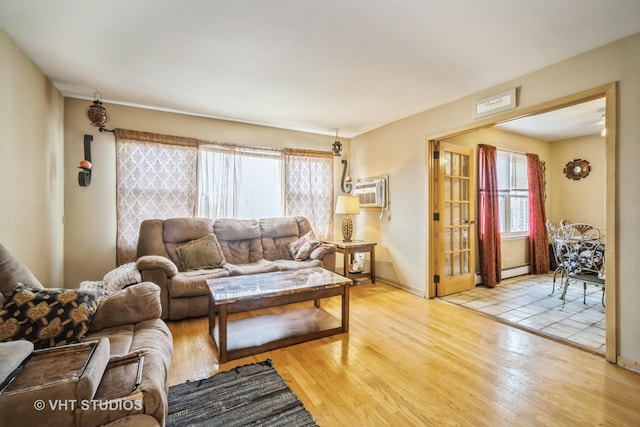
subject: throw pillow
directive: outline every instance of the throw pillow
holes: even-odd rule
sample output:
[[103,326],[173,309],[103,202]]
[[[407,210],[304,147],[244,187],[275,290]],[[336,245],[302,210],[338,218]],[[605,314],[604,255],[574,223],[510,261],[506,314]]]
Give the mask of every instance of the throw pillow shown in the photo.
[[39,290],[32,289],[19,282],[0,310],[0,342],[24,339],[33,343],[36,349],[69,344],[82,341],[88,330],[89,325],[98,305],[100,294],[96,291],[88,291],[76,289],[50,288]]
[[295,241],[289,244],[288,247],[291,255],[293,259],[297,261],[301,261],[305,260],[310,256],[311,252],[321,244],[321,241],[317,240],[313,232],[314,231],[310,231]]
[[139,283],[143,280],[140,271],[138,270],[135,261],[121,265],[107,273],[103,278],[104,285],[107,290],[112,291],[119,290],[127,286],[135,283]]
[[206,269],[221,268],[226,262],[222,249],[215,235],[210,234],[206,236],[189,242],[176,248],[178,256],[182,265],[182,270],[186,271],[202,269]]

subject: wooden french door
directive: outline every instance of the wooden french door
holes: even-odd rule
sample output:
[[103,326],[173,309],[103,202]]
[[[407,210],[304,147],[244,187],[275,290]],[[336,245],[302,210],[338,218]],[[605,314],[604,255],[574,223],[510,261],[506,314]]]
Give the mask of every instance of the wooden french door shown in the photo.
[[475,174],[474,149],[451,144],[440,141],[436,147],[438,155],[434,155],[436,172],[436,210],[434,214],[434,229],[436,233],[435,268],[436,273],[433,279],[435,283],[437,296],[443,296],[473,288],[475,283],[476,238],[475,217]]

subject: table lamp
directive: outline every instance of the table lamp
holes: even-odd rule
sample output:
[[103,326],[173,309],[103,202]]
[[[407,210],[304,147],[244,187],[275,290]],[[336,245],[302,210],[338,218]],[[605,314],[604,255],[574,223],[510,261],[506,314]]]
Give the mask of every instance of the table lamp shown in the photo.
[[343,242],[350,242],[353,231],[353,223],[350,215],[355,214],[359,214],[360,210],[359,202],[359,198],[355,196],[345,195],[339,195],[337,199],[335,214],[345,214],[342,223]]

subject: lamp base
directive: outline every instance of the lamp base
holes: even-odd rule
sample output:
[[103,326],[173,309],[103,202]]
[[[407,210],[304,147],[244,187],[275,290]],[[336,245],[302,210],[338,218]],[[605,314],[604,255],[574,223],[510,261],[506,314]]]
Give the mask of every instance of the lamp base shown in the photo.
[[347,215],[343,218],[342,225],[342,229],[343,241],[346,242],[351,242],[351,239],[353,231],[353,224],[351,216]]

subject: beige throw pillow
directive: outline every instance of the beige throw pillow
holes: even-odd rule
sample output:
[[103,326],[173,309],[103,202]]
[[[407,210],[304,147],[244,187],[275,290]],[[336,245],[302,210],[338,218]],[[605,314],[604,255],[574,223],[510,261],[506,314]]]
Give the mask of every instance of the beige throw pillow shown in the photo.
[[183,271],[188,271],[192,270],[220,268],[226,263],[226,260],[216,236],[212,233],[202,238],[195,240],[189,242],[176,248],[179,257],[181,262]]

